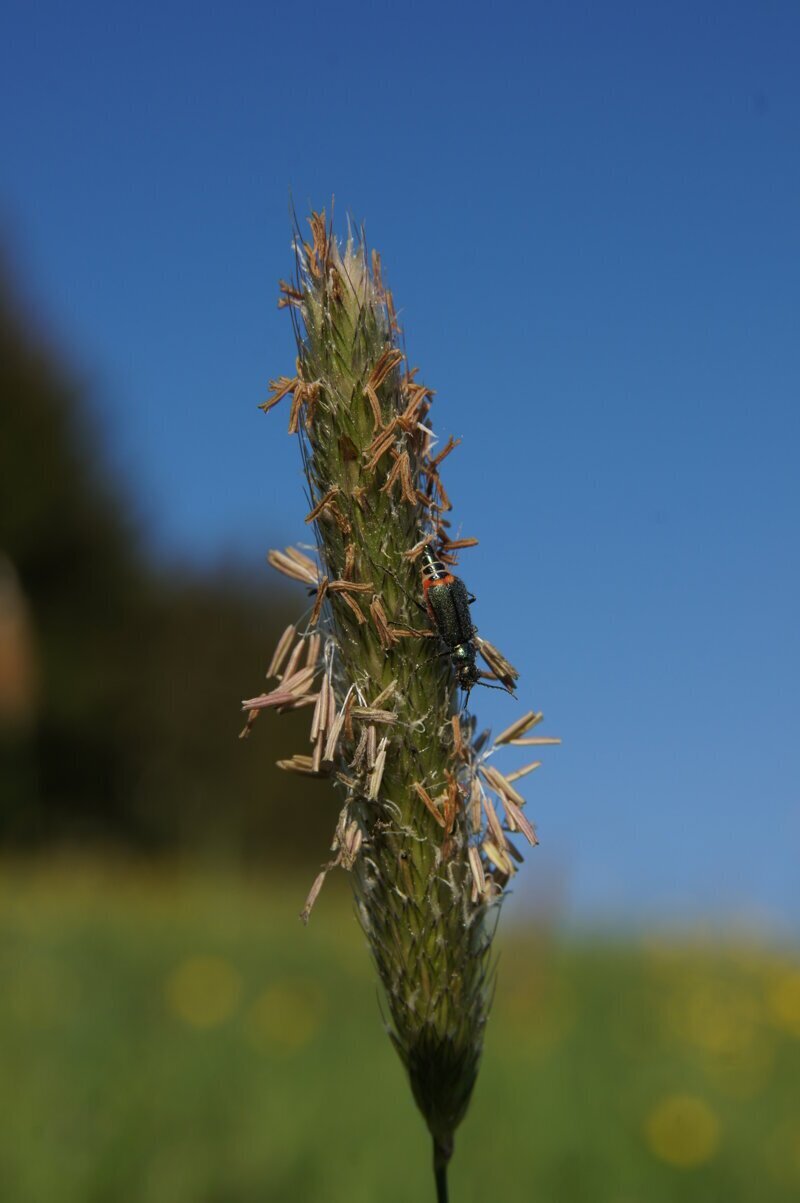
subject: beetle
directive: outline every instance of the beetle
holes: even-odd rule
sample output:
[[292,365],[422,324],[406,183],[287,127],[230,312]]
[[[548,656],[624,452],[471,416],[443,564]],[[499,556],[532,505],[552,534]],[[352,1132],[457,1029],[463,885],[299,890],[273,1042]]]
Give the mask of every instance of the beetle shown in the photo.
[[469,606],[475,599],[467,590],[463,582],[456,576],[426,547],[421,554],[421,565],[423,592],[426,609],[442,640],[446,644],[456,675],[457,683],[468,693],[479,682],[480,674],[476,664],[476,652],[474,638],[476,631],[470,616]]

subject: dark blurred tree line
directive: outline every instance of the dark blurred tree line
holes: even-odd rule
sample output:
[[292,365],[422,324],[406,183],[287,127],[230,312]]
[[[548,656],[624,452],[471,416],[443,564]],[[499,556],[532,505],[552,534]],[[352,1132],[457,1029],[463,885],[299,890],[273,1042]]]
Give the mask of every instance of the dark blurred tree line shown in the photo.
[[19,316],[7,280],[0,278],[0,842],[7,848],[114,842],[149,851],[191,851],[290,866],[325,860],[336,811],[335,799],[323,783],[301,781],[274,768],[275,757],[301,747],[307,738],[308,714],[261,717],[248,741],[240,741],[239,698],[259,692],[274,643],[299,603],[232,572],[164,571],[151,563],[122,489],[115,484],[79,388],[44,343]]

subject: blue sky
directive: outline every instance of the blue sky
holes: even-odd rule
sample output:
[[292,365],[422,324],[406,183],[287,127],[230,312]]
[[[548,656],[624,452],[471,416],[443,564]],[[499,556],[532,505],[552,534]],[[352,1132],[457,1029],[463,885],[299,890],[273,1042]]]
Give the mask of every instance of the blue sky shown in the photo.
[[[35,309],[90,384],[101,424],[159,557],[212,561],[234,554],[257,569],[268,546],[304,537],[298,450],[285,436],[285,413],[259,414],[268,379],[293,365],[290,322],[275,307],[277,278],[291,273],[289,191],[300,214],[335,195],[341,230],[347,211],[366,224],[400,308],[410,357],[436,392],[435,425],[464,439],[445,476],[463,532],[481,540],[462,562],[480,628],[523,669],[520,702],[546,710],[548,729],[565,737],[527,791],[543,844],[529,860],[519,897],[556,892],[567,914],[583,921],[732,919],[800,931],[798,750],[800,443],[800,7],[793,3],[346,6],[32,3],[10,0],[0,50],[0,223]],[[511,701],[488,691],[473,700],[487,721],[504,726],[518,711]]]

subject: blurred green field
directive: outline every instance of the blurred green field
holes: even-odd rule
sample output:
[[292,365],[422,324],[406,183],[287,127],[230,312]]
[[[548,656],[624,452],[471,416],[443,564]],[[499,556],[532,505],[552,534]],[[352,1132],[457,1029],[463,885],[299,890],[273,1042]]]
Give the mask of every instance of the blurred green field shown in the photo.
[[[347,897],[346,883],[326,887],[307,930],[297,920],[304,882],[282,887],[230,877],[119,865],[4,863],[0,883],[0,1045],[0,1200],[4,1203],[267,1203],[280,1200],[400,1203],[432,1199],[428,1141],[382,1026],[371,967]],[[492,1199],[561,1203],[782,1202],[800,1198],[800,960],[796,953],[741,943],[717,947],[697,941],[577,942],[508,926],[502,937],[497,994],[474,1105],[458,1137],[450,1184],[453,1203]]]

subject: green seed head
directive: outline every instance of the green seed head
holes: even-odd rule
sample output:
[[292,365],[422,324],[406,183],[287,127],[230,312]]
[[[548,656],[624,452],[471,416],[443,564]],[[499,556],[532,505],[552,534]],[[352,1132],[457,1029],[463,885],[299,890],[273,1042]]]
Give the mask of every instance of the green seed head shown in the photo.
[[[447,497],[438,470],[453,441],[436,456],[429,413],[433,396],[404,361],[391,295],[382,282],[379,257],[351,238],[342,249],[332,237],[322,213],[311,215],[311,241],[297,240],[298,281],[282,285],[282,301],[293,313],[297,343],[296,374],[274,381],[265,411],[291,395],[289,428],[301,441],[311,501],[307,522],[314,528],[319,564],[299,552],[271,553],[272,564],[313,588],[316,598],[306,630],[288,630],[271,666],[276,688],[244,703],[251,723],[260,710],[314,704],[310,753],[280,763],[290,770],[332,777],[343,797],[330,860],[314,883],[305,918],[329,868],[338,865],[350,871],[360,916],[385,993],[391,1038],[407,1070],[415,1099],[434,1138],[438,1159],[446,1161],[475,1082],[489,1002],[489,950],[498,900],[520,857],[508,832],[535,837],[506,778],[481,763],[487,749],[473,739],[475,722],[459,709],[459,688],[468,690],[477,683],[476,648],[485,659],[495,680],[512,685],[517,673],[492,646],[473,633],[465,608],[452,632],[432,623],[424,609],[420,558],[427,547],[451,562]],[[530,714],[499,738],[519,736],[541,717]]]

